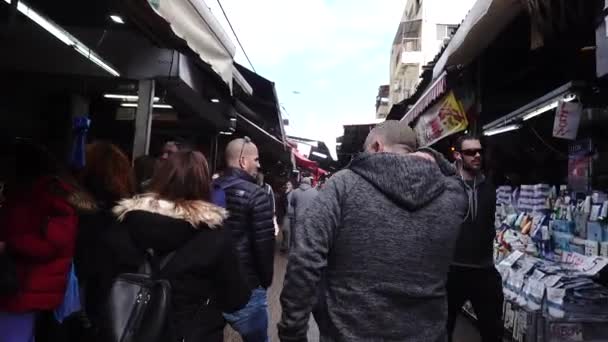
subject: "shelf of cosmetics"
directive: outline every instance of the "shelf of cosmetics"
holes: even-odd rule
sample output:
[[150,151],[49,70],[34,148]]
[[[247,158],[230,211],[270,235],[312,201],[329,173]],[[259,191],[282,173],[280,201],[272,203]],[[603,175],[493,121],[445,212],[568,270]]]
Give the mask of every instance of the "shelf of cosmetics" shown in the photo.
[[502,187],[497,190],[498,198],[495,224],[501,236],[508,231],[516,231],[529,238],[521,237],[519,242],[524,245],[525,253],[552,259],[554,254],[560,254],[564,252],[572,252],[590,256],[608,256],[608,195],[601,192],[594,192],[590,195],[569,195],[563,185],[558,196],[555,187],[551,188],[547,185],[523,186],[515,191],[511,192],[509,187]]

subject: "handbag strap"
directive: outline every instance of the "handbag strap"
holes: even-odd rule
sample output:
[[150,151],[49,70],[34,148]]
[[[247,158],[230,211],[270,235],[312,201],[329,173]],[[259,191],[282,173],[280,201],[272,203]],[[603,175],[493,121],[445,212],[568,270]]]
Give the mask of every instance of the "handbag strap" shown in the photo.
[[155,251],[150,248],[145,251],[145,259],[144,263],[140,268],[140,272],[147,274],[154,275],[159,275],[162,271],[172,259],[175,255],[178,249],[171,252],[162,258],[158,264],[154,262]]
[[172,259],[175,255],[177,251],[178,250],[174,250],[166,255],[161,261],[159,264],[159,270],[162,271]]

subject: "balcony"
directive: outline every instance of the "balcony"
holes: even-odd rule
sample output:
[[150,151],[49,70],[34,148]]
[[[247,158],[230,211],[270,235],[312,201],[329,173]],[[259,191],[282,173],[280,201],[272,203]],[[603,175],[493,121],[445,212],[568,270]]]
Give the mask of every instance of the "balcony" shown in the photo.
[[419,38],[403,38],[400,45],[399,50],[396,56],[395,61],[395,76],[401,76],[406,74],[406,70],[414,66],[417,70],[422,63],[423,65],[423,55],[421,49],[421,44]]

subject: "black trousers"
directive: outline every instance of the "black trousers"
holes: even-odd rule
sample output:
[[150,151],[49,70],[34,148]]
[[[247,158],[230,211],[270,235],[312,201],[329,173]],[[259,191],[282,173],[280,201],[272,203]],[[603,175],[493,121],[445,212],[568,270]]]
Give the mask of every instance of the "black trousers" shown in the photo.
[[448,327],[449,341],[452,341],[452,335],[454,331],[456,320],[461,311],[463,306],[466,301],[470,301],[478,320],[478,327],[483,342],[498,342],[502,341],[503,333],[503,324],[502,317],[504,297],[503,294],[501,276],[495,268],[480,269],[452,266],[448,275],[447,291],[448,295]]

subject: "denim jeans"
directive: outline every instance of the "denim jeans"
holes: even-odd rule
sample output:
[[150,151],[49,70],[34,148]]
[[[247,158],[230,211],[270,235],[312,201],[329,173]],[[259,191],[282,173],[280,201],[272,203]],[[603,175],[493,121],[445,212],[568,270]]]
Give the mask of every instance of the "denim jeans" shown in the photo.
[[231,314],[225,313],[224,316],[234,330],[240,334],[244,342],[268,342],[268,310],[267,291],[262,288],[257,288],[252,291],[251,298],[244,308]]
[[34,334],[35,328],[36,313],[14,313],[0,312],[0,342],[35,342]]

